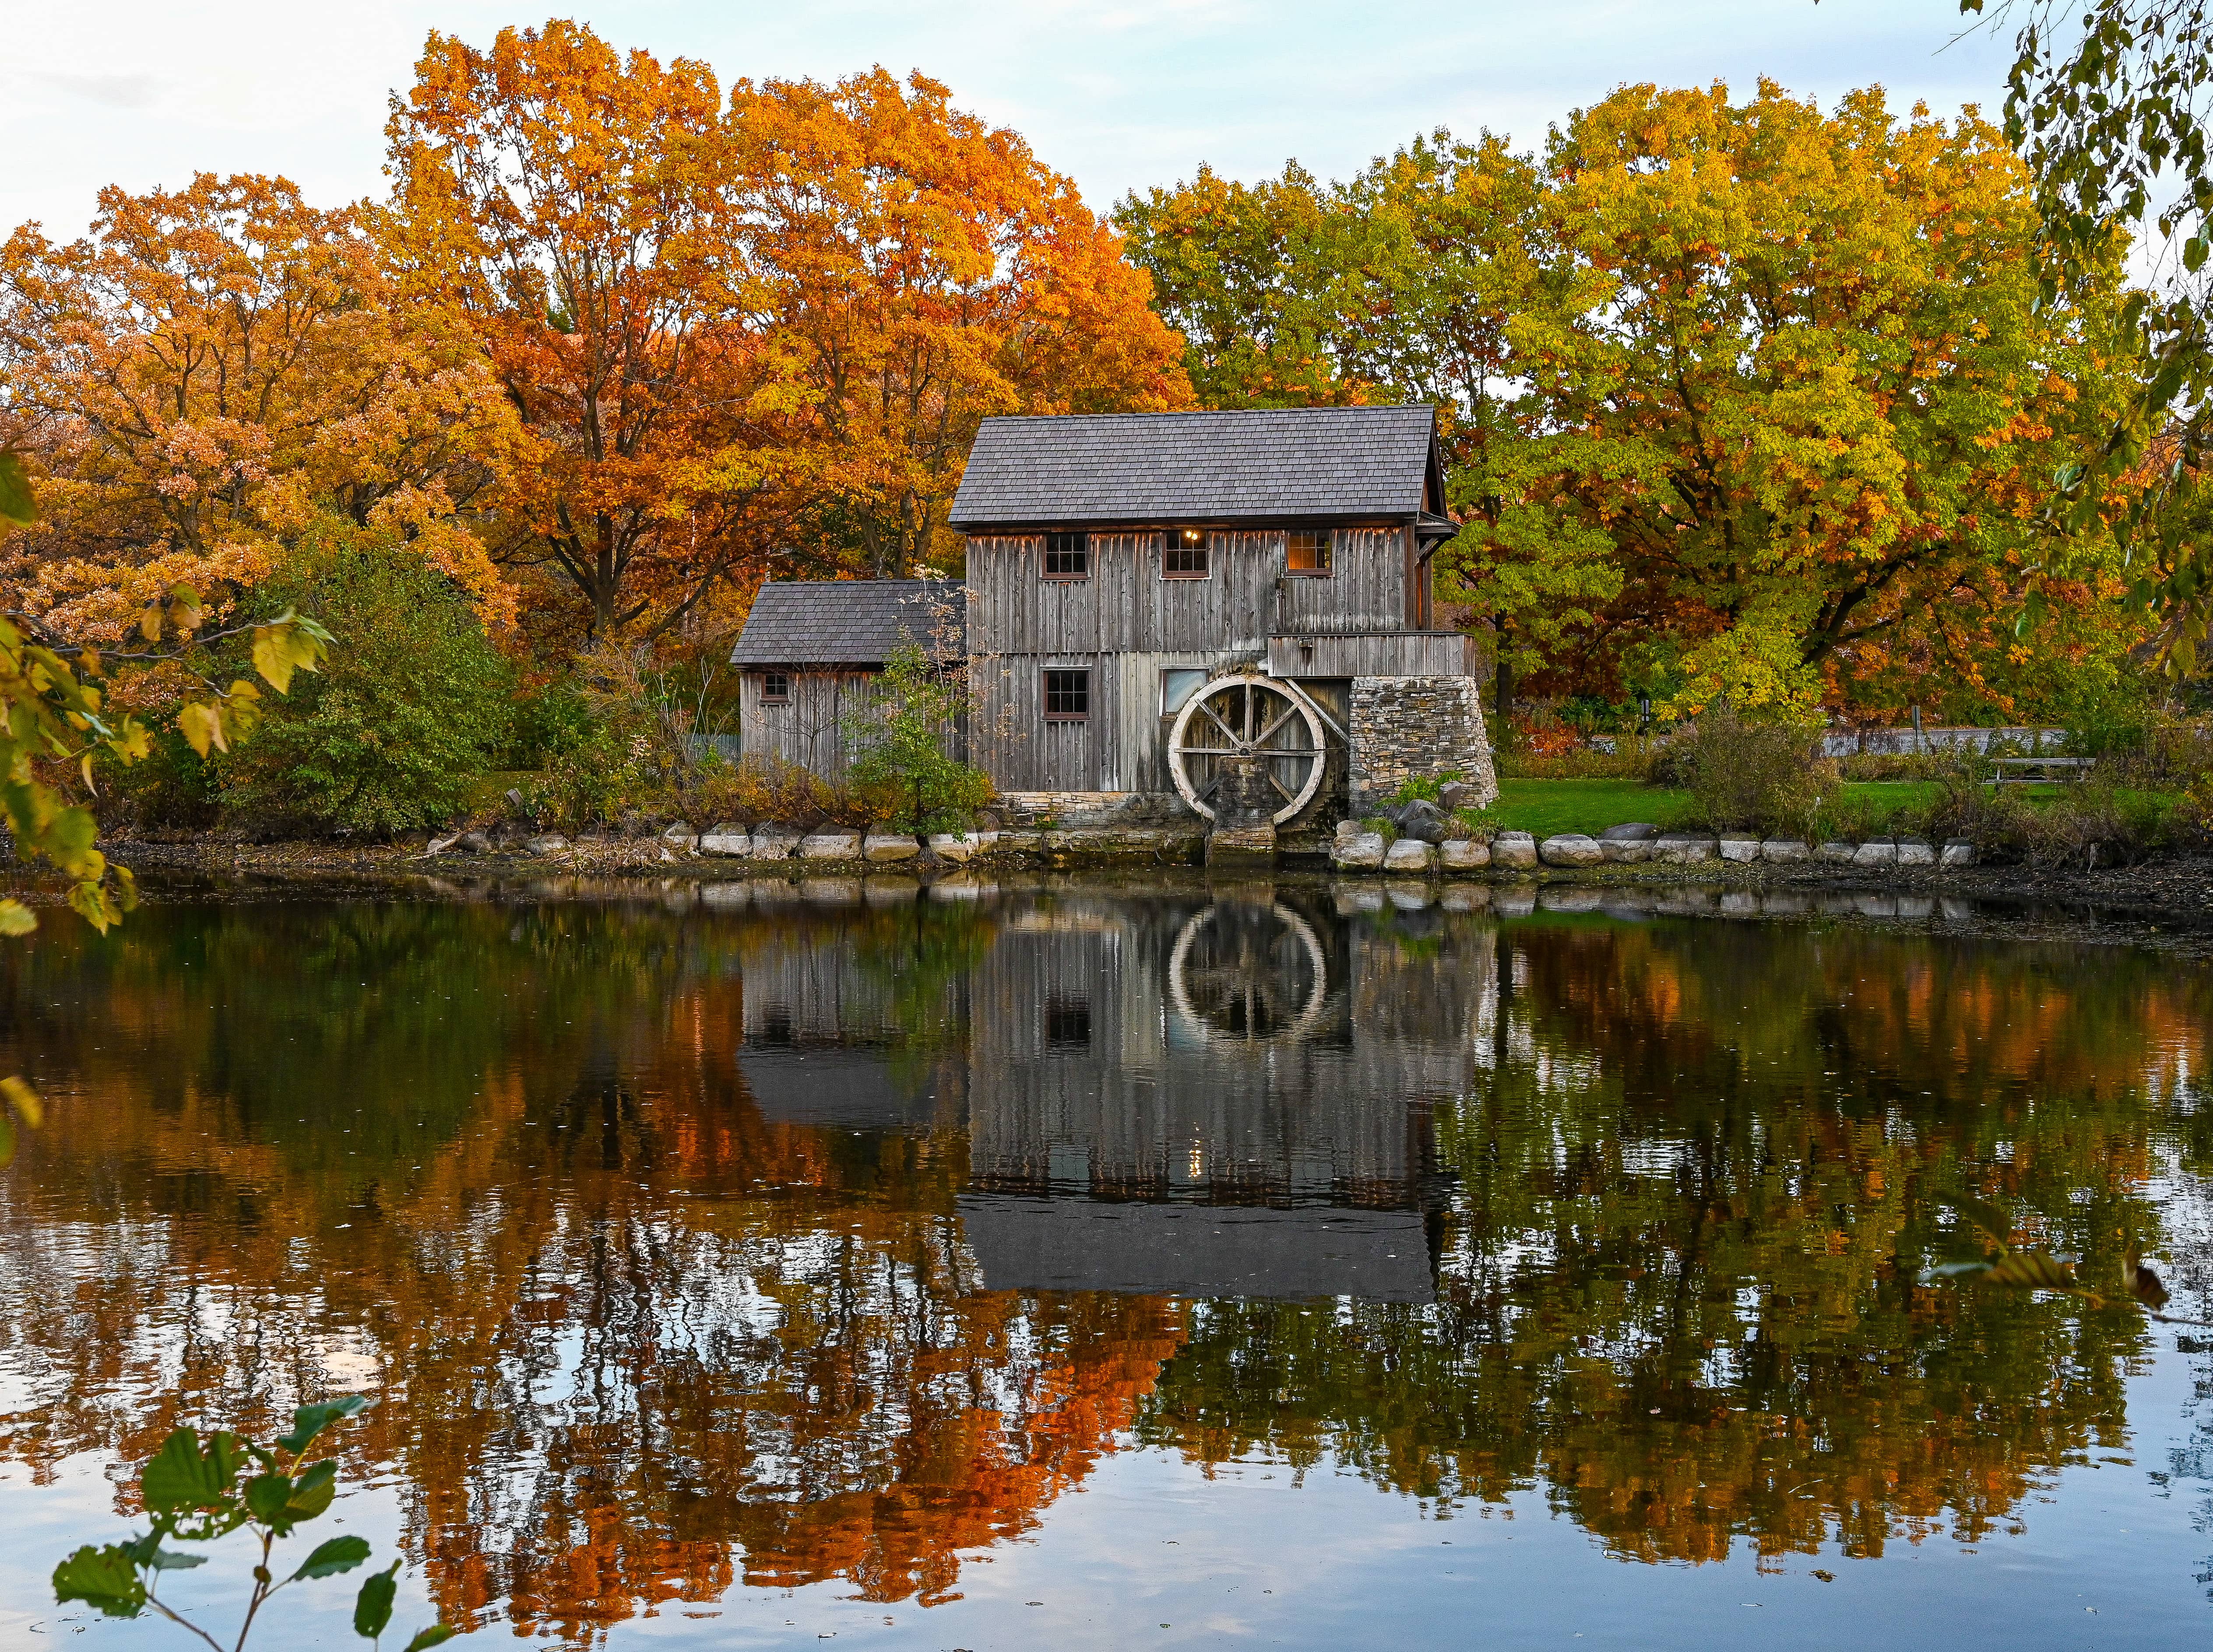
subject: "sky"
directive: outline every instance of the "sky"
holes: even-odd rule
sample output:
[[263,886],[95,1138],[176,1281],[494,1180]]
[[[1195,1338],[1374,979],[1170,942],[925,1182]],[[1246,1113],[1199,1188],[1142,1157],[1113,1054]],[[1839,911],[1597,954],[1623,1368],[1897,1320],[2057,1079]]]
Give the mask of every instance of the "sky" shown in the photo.
[[1830,105],[1848,88],[1880,82],[1901,109],[1921,99],[1942,113],[1972,101],[1997,114],[2007,52],[1988,32],[1960,39],[1955,0],[626,0],[540,11],[515,0],[88,0],[40,5],[13,0],[0,96],[0,230],[36,218],[56,240],[82,232],[101,186],[181,186],[195,171],[281,173],[326,206],[383,192],[381,125],[432,27],[486,45],[502,27],[573,15],[619,47],[705,60],[721,78],[835,77],[881,64],[902,75],[917,68],[950,86],[957,103],[1019,131],[1100,211],[1130,191],[1188,178],[1201,162],[1244,180],[1275,174],[1292,157],[1326,179],[1346,176],[1418,133],[1444,125],[1467,136],[1485,126],[1534,149],[1552,123],[1630,82],[1701,85],[1720,78],[1748,93],[1759,75]]

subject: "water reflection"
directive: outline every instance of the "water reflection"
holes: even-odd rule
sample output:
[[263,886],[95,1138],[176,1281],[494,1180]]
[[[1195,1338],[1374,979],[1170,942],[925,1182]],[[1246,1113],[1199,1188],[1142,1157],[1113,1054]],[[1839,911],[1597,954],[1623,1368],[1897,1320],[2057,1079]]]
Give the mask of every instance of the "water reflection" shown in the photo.
[[965,1558],[1024,1533],[1117,1450],[1155,1447],[1206,1472],[1237,1459],[1346,1470],[1444,1514],[1537,1493],[1622,1558],[1697,1562],[1747,1542],[1765,1556],[2005,1532],[2064,1464],[2126,1442],[2123,1386],[2150,1347],[2134,1310],[1920,1286],[1922,1267],[1959,1241],[1947,1197],[1997,1198],[2091,1276],[2167,1249],[2173,1202],[2200,1210],[2209,984],[2148,954],[1549,908],[1519,916],[1280,885],[1132,893],[1064,887],[870,901],[844,889],[765,884],[656,903],[156,908],[109,942],[58,925],[5,963],[6,1049],[61,1105],[0,1191],[3,1453],[48,1472],[84,1449],[142,1456],[180,1413],[261,1429],[302,1395],[367,1386],[388,1397],[353,1437],[358,1467],[405,1486],[409,1541],[448,1616],[588,1639],[655,1603],[840,1577],[872,1601],[956,1597]]

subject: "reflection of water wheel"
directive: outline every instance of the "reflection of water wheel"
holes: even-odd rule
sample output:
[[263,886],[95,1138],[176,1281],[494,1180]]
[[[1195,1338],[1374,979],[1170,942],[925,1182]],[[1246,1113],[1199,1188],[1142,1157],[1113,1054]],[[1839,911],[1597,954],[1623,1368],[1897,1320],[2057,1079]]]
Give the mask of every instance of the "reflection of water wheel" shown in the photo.
[[1209,821],[1217,817],[1209,799],[1225,778],[1229,759],[1259,759],[1265,777],[1283,804],[1271,816],[1273,824],[1283,825],[1307,806],[1321,783],[1326,765],[1322,717],[1307,695],[1294,684],[1254,673],[1240,673],[1215,679],[1186,701],[1170,730],[1167,757],[1174,783],[1185,801]]
[[1170,954],[1168,985],[1171,1002],[1178,1015],[1213,1039],[1247,1043],[1304,1039],[1321,1019],[1329,986],[1326,956],[1320,942],[1305,919],[1283,905],[1222,902],[1192,916],[1179,934]]

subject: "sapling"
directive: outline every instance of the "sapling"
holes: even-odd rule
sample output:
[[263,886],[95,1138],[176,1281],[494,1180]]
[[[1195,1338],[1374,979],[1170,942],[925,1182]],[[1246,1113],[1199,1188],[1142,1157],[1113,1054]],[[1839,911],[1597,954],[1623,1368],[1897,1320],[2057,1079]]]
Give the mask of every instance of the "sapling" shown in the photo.
[[[268,1600],[291,1585],[350,1571],[369,1561],[372,1548],[364,1539],[349,1534],[321,1542],[290,1575],[278,1579],[271,1564],[274,1544],[327,1511],[335,1498],[337,1464],[326,1459],[302,1466],[302,1459],[325,1428],[365,1408],[366,1397],[351,1396],[298,1408],[291,1431],[266,1448],[229,1431],[174,1430],[141,1471],[140,1494],[150,1530],[125,1542],[80,1548],[57,1566],[52,1580],[58,1603],[82,1600],[110,1617],[135,1618],[149,1607],[218,1652],[224,1643],[158,1598],[162,1573],[198,1567],[207,1557],[169,1550],[168,1542],[210,1543],[244,1527],[259,1539],[261,1555],[253,1571],[253,1588],[230,1652],[241,1652]],[[375,1643],[390,1623],[399,1562],[363,1581],[352,1618],[357,1633]],[[437,1624],[416,1633],[405,1652],[420,1652],[453,1637],[453,1629]]]

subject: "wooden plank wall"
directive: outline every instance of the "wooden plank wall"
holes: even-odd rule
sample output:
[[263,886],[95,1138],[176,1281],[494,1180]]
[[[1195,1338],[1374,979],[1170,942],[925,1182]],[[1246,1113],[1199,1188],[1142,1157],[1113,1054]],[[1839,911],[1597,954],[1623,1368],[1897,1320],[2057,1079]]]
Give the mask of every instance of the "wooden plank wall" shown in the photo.
[[[1394,631],[1406,625],[1411,539],[1405,529],[1338,531],[1330,578],[1286,576],[1283,532],[1212,533],[1208,579],[1170,580],[1159,574],[1162,533],[1137,532],[1091,536],[1092,576],[1084,581],[1052,582],[1040,578],[1041,536],[978,537],[968,543],[970,672],[978,711],[972,734],[976,760],[1006,790],[1171,791],[1163,720],[1159,714],[1161,671],[1186,666],[1216,672],[1259,661],[1270,632]],[[1044,721],[1041,672],[1050,667],[1090,670],[1093,715],[1086,723]]]
[[762,674],[748,670],[740,674],[739,716],[741,754],[746,757],[772,757],[799,765],[831,781],[842,778],[847,765],[841,722],[875,674],[857,671],[795,671],[789,673],[791,691],[788,704],[765,704],[761,698]]
[[1285,572],[1285,536],[1282,532],[1213,533],[1210,538],[1210,575],[1205,579],[1167,579],[1160,575],[1162,534],[1155,532],[1091,535],[1092,575],[1083,581],[1046,581],[1039,573],[1043,539],[1037,536],[977,538],[968,543],[971,652],[1009,654],[1241,650],[1256,656],[1271,632],[1395,631],[1410,624],[1408,531],[1338,529],[1330,577],[1292,576]]

